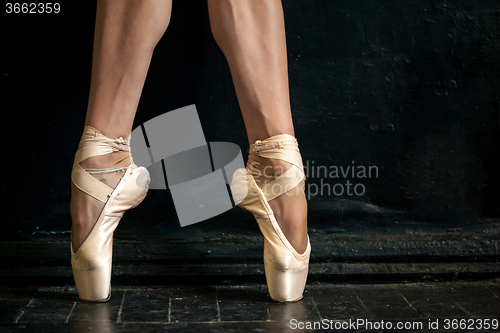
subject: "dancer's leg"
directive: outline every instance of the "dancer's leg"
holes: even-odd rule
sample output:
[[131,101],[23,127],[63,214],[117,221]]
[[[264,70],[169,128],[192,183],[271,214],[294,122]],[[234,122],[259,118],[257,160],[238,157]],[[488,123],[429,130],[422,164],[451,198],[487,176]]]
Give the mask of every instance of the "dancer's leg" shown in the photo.
[[[287,58],[283,12],[280,0],[208,0],[211,27],[215,39],[228,60],[250,143],[279,134],[294,134],[289,97]],[[304,181],[289,192],[269,202],[280,226],[289,241],[299,253],[305,252],[307,244],[307,204],[304,194]],[[262,171],[267,175],[279,175],[290,167],[289,163],[278,160],[256,157],[252,156],[249,160],[253,168]],[[259,186],[270,180],[264,177],[255,177]]]
[[[88,109],[85,124],[94,127],[110,138],[122,137],[126,140],[131,132],[135,114],[154,48],[166,29],[170,20],[171,0],[132,1],[114,0],[100,0],[97,7],[92,72]],[[85,194],[72,184],[71,210],[72,222],[72,240],[75,251],[87,237],[104,205],[99,201]],[[126,166],[130,165],[130,154],[126,152],[119,152],[90,158],[81,163],[82,167],[95,169]],[[114,188],[122,177],[121,173],[95,175],[96,178]]]

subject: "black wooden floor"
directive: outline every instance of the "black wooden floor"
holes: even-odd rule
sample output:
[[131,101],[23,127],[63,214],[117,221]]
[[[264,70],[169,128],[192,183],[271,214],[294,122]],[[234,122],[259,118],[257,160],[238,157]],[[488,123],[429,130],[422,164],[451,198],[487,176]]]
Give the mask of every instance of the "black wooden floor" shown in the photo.
[[[33,231],[18,229],[16,223],[0,233],[0,332],[239,332],[298,332],[300,327],[340,331],[375,332],[500,332],[500,218],[469,219],[458,226],[455,219],[436,223],[403,214],[376,210],[358,217],[344,213],[357,207],[324,205],[311,210],[309,228],[313,248],[311,258],[308,283],[303,301],[291,304],[277,304],[268,299],[262,263],[262,236],[251,214],[236,210],[229,211],[216,218],[181,229],[160,200],[150,200],[141,205],[149,214],[146,220],[142,210],[127,212],[115,234],[113,260],[113,296],[109,303],[89,304],[78,301],[70,267],[69,230],[69,216],[56,214],[39,229]],[[341,216],[333,217],[335,211],[342,212]],[[397,324],[408,326],[398,330]]]
[[[78,301],[76,291],[73,286],[42,286],[38,287],[12,286],[0,286],[0,332],[151,332],[155,331],[182,332],[287,332],[308,331],[316,325],[316,331],[383,332],[387,331],[410,332],[500,332],[500,278],[479,281],[379,284],[331,284],[319,283],[307,285],[303,300],[295,303],[281,304],[269,301],[266,285],[257,284],[235,285],[204,285],[202,281],[197,285],[159,286],[114,286],[111,300],[107,303],[93,304]],[[396,325],[403,325],[401,330]]]

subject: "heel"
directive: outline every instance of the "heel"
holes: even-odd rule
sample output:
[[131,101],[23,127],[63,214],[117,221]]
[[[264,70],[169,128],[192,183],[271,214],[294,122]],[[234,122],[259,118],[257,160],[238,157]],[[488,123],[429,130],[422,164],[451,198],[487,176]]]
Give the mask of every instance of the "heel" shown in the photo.
[[85,241],[75,253],[71,245],[71,260],[74,279],[79,295],[80,300],[88,302],[104,302],[110,299],[111,291],[112,253],[113,242],[112,239],[112,233],[120,221],[118,217],[110,217],[106,218],[100,218],[98,222],[100,226],[106,225],[106,228],[95,226]]
[[105,302],[111,298],[111,286],[109,282],[111,277],[111,256],[106,261],[95,261],[77,260],[79,259],[72,260],[73,274],[76,286],[79,293],[79,300],[87,302]]
[[308,273],[307,269],[299,271],[288,270],[282,271],[271,265],[267,264],[265,266],[266,279],[270,296],[273,301],[282,302],[295,302],[301,300],[303,297],[303,292],[306,282]]
[[283,302],[294,302],[302,299],[303,290],[304,290],[308,274],[308,266],[310,251],[310,244],[309,239],[306,251],[302,254],[298,254],[288,242],[283,242],[286,248],[282,247],[276,247],[266,239],[264,243],[264,256],[265,274],[270,296],[274,301]]

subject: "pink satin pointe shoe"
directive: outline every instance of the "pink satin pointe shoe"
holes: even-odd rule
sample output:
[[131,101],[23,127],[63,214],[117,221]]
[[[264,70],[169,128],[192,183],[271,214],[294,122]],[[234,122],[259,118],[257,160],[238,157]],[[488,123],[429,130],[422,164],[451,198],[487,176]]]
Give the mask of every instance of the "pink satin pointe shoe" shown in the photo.
[[[91,126],[85,126],[83,134],[76,154],[71,177],[74,185],[86,194],[102,202],[104,206],[93,228],[75,253],[71,241],[71,260],[74,278],[80,300],[90,302],[106,302],[111,296],[111,280],[113,233],[125,211],[135,207],[143,200],[147,193],[150,180],[148,170],[142,167],[137,167],[133,162],[127,167],[100,169],[85,169],[79,164],[90,157],[111,154],[115,152],[129,152],[129,141],[122,138],[110,139]],[[125,171],[117,186],[113,188],[94,178],[91,174],[100,174]]]
[[234,200],[240,207],[251,212],[254,216],[264,237],[264,259],[265,273],[270,296],[274,301],[283,302],[293,302],[302,299],[308,273],[309,260],[311,249],[309,238],[306,250],[301,254],[297,252],[287,239],[281,229],[268,202],[286,193],[298,185],[305,178],[303,168],[302,160],[296,139],[292,136],[287,134],[280,134],[262,141],[258,141],[250,147],[249,154],[262,157],[283,160],[293,165],[281,175],[259,188],[253,176],[255,173],[248,167],[244,169],[239,169],[234,173],[231,188]]

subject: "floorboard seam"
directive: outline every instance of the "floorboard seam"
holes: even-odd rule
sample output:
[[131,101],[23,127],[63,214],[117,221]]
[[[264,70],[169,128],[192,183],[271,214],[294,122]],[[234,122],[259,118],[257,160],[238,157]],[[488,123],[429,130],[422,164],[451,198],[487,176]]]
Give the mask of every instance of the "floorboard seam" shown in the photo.
[[121,323],[121,317],[124,303],[126,292],[126,290],[124,290],[122,298],[121,303],[119,310],[117,319],[117,323]]
[[217,321],[220,322],[221,322],[221,316],[219,303],[218,299],[217,290],[219,289],[215,288],[215,298],[216,302],[217,316]]
[[[14,323],[18,323],[21,317],[24,315],[25,312],[26,311],[22,310],[20,315],[15,319]],[[29,307],[31,305],[35,298],[33,297],[26,306],[27,307]]]
[[77,304],[77,302],[75,301],[72,308],[71,308],[70,312],[67,317],[65,323],[68,323],[71,315],[72,315],[73,312]]
[[172,292],[170,289],[169,293],[169,297],[168,310],[168,323],[172,322],[171,321],[171,310],[172,296]]

